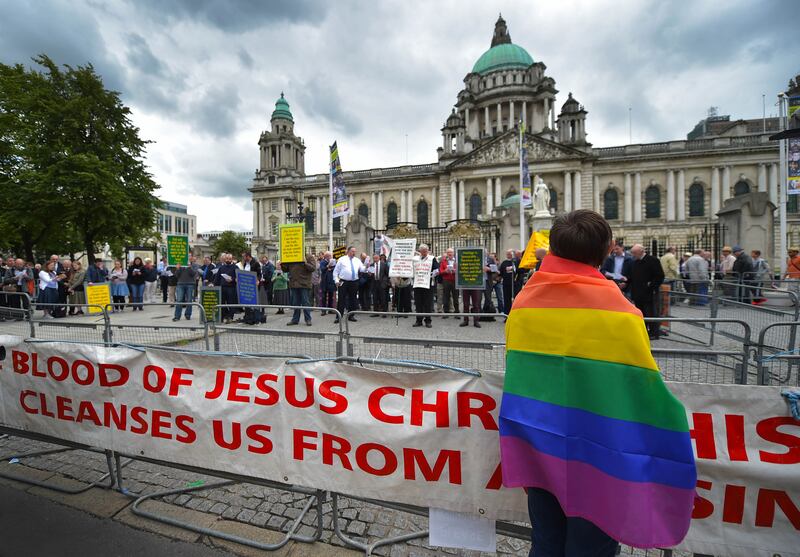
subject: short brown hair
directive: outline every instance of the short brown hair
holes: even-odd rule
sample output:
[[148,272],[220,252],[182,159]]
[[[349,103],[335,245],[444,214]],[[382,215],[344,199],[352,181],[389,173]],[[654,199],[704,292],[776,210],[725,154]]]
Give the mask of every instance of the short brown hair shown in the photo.
[[608,253],[612,237],[612,233],[609,223],[599,214],[590,210],[583,209],[573,211],[567,214],[556,217],[552,226],[549,240],[551,252],[556,256],[597,267],[601,265]]

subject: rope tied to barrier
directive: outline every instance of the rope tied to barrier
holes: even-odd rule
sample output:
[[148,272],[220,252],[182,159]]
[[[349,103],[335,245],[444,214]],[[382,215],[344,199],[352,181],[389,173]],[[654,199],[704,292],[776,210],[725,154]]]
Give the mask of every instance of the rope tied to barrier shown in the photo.
[[780,393],[786,399],[790,409],[792,415],[795,420],[800,420],[800,391],[785,390]]
[[800,349],[793,349],[791,350],[781,351],[762,358],[759,361],[762,363],[768,362],[776,358],[779,358],[783,356],[792,355],[798,353],[800,353]]

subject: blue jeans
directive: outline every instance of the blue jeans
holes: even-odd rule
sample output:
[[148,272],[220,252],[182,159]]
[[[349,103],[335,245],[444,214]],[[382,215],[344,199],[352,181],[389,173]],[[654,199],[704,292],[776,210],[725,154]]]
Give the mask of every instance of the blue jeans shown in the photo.
[[[305,288],[290,288],[290,305],[295,306],[302,306],[306,307],[310,306],[309,299],[309,289]],[[299,323],[301,309],[294,309],[292,318],[292,322]],[[311,322],[311,311],[304,308],[303,312],[305,321],[307,322]]]
[[[505,308],[503,294],[502,281],[494,284],[491,290],[489,290],[489,294],[493,290],[497,299],[497,311],[500,313],[508,313]],[[510,308],[507,309],[510,311]]]
[[129,285],[131,300],[134,308],[141,308],[143,301],[143,296],[145,285],[143,284],[131,284]]
[[185,314],[187,319],[191,319],[192,307],[191,303],[193,298],[194,284],[190,283],[180,283],[176,285],[176,300],[174,318],[180,320],[182,307],[186,307]]
[[528,506],[532,529],[532,547],[528,557],[614,557],[619,544],[592,523],[584,519],[575,517],[566,517],[556,497],[547,491],[539,488],[528,488]]

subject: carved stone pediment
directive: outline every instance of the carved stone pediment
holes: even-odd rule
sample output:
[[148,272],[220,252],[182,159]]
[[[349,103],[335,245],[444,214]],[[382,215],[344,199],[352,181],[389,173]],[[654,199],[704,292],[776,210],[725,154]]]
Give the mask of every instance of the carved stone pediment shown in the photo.
[[390,230],[389,233],[393,239],[399,239],[412,238],[416,237],[417,233],[416,228],[411,226],[407,224],[401,224],[396,227]]
[[461,221],[463,222],[458,222],[451,226],[447,233],[454,238],[458,238],[480,236],[480,227],[475,223]]
[[[461,158],[453,162],[450,167],[458,167],[481,166],[516,163],[519,159],[519,140],[515,131],[511,130],[503,135],[483,145]],[[550,141],[534,135],[525,134],[525,145],[528,151],[528,159],[530,163],[583,158],[589,156],[582,151]]]

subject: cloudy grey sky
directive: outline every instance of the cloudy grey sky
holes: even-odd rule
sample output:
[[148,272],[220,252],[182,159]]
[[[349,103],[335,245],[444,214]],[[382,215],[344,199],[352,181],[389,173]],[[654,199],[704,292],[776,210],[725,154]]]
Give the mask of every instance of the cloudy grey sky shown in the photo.
[[326,172],[327,146],[336,138],[345,170],[435,162],[441,127],[472,64],[489,46],[498,11],[506,18],[512,40],[545,64],[559,91],[559,108],[570,90],[589,112],[587,126],[589,138],[597,147],[628,143],[628,106],[632,107],[634,143],[682,138],[712,105],[736,118],[761,117],[763,92],[767,97],[767,113],[774,112],[774,97],[800,69],[800,36],[796,28],[797,2],[790,0],[667,1],[661,0],[522,1],[452,0],[448,1],[212,0],[0,0],[0,61],[27,63],[36,53],[46,53],[59,63],[95,65],[109,87],[121,92],[145,138],[156,142],[149,148],[148,163],[160,187],[159,197],[187,204],[198,217],[198,230],[249,228],[252,218],[248,186],[258,163],[257,141],[282,90],[291,104],[298,135],[305,138],[307,173]]

